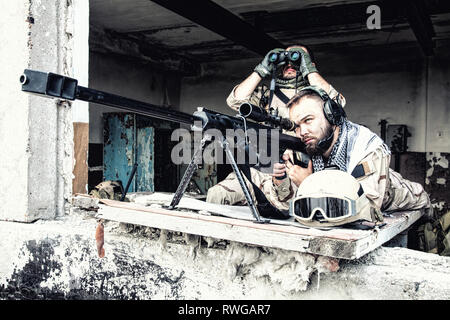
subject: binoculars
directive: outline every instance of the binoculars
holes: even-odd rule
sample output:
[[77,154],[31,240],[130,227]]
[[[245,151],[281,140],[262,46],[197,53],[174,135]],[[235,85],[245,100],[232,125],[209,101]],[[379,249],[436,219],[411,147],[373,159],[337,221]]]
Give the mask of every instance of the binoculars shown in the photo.
[[269,62],[274,64],[277,65],[284,62],[290,62],[294,64],[298,64],[300,63],[301,55],[300,51],[285,51],[281,52],[276,52],[272,53],[269,57]]

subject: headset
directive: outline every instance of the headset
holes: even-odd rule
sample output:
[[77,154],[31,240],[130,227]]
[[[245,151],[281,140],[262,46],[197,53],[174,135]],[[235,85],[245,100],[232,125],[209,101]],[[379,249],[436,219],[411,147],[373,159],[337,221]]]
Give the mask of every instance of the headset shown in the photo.
[[338,102],[330,98],[328,94],[321,88],[314,86],[308,86],[301,89],[300,92],[303,91],[310,90],[318,94],[324,102],[323,109],[324,114],[326,118],[331,125],[340,125],[346,117],[346,113],[341,104]]
[[[341,125],[346,117],[346,114],[341,104],[338,102],[330,98],[326,91],[316,86],[308,86],[301,89],[299,93],[303,91],[309,90],[315,92],[324,101],[323,108],[323,112],[326,118],[331,125],[335,125],[337,126]],[[320,140],[317,144],[319,148],[325,151],[330,147],[333,140],[334,130],[329,136],[324,138]]]

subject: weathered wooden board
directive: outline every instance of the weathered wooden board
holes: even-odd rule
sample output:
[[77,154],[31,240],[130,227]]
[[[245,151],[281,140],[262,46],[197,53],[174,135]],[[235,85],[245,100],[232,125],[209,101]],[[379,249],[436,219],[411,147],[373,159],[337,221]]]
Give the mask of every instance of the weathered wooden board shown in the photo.
[[381,227],[368,230],[361,230],[345,228],[334,228],[326,230],[288,225],[282,225],[273,223],[265,224],[258,224],[248,220],[201,214],[193,211],[189,212],[149,207],[133,203],[127,203],[111,200],[101,199],[98,217],[103,219],[198,235],[257,245],[346,259],[356,259],[375,249],[412,225],[423,214],[419,211],[399,212],[385,218],[386,225]]
[[87,193],[88,177],[88,166],[87,162],[89,141],[89,123],[83,123],[77,122],[73,123],[74,137],[74,153],[75,163],[73,171],[74,177],[72,181],[72,187],[74,193]]

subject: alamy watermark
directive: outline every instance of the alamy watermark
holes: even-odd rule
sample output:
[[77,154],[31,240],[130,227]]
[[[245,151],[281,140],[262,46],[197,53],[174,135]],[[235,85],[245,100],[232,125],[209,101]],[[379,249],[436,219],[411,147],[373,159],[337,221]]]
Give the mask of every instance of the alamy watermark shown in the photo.
[[377,29],[381,29],[381,10],[379,6],[377,5],[371,5],[367,7],[366,13],[371,15],[367,18],[366,24],[368,29],[370,30]]
[[173,131],[171,137],[171,141],[177,141],[171,152],[171,160],[175,165],[188,164],[194,156],[195,152],[200,148],[203,138],[208,142],[200,157],[196,158],[195,164],[231,164],[230,160],[223,152],[226,143],[228,146],[237,164],[249,164],[253,166],[257,166],[262,172],[271,173],[273,164],[279,161],[280,157],[280,137],[279,130],[275,129],[262,129],[258,130],[252,129],[245,131],[241,129],[227,129],[224,135],[220,130],[214,129],[193,132],[186,129],[181,128]]

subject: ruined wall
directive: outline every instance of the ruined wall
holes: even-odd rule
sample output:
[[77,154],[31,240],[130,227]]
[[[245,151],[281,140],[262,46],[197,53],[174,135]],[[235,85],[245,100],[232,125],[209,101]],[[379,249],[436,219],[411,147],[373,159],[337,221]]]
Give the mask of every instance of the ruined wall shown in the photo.
[[97,220],[75,213],[57,221],[40,221],[30,225],[7,222],[0,222],[0,233],[11,240],[0,242],[0,299],[217,299],[221,300],[234,299],[450,299],[450,258],[401,248],[381,248],[356,261],[338,261],[301,253],[264,247],[249,246],[238,243],[110,222],[105,223],[104,243],[105,258],[99,258],[94,236],[97,224]]
[[427,152],[450,152],[450,77],[450,45],[438,45],[436,51],[436,55],[429,59],[429,68],[428,81],[429,83],[427,95],[428,102],[427,125]]
[[50,219],[67,211],[67,200],[71,195],[73,132],[71,120],[70,103],[51,100],[25,94],[20,91],[19,77],[25,68],[37,69],[71,76],[73,72],[72,67],[73,33],[72,25],[73,21],[72,2],[50,0],[42,1],[17,0],[2,3],[2,10],[0,14],[0,56],[2,63],[0,67],[0,93],[2,97],[0,101],[0,144],[2,148],[0,167],[0,182],[4,187],[0,193],[0,201],[2,205],[0,216],[1,220],[32,221],[39,218]]
[[181,95],[180,99],[182,108],[181,111],[192,113],[199,107],[205,107],[226,114],[234,115],[237,113],[226,105],[226,99],[234,87],[248,77],[253,70],[255,66],[259,63],[261,59],[246,59],[244,60],[235,60],[222,62],[203,64],[200,76],[186,77],[182,78]]
[[425,190],[430,194],[431,200],[439,216],[450,210],[450,194],[449,190],[450,186],[450,172],[449,167],[450,157],[450,153],[431,153],[431,152],[426,155],[427,157],[425,186]]
[[[89,45],[89,87],[160,106],[169,107],[176,110],[180,108],[180,73],[182,68],[178,69],[180,60],[175,60],[168,57],[163,61],[154,60],[154,52],[149,54],[150,47],[141,43],[136,43],[134,39],[123,38],[118,34],[101,28],[95,25],[96,21],[91,21]],[[121,110],[91,103],[89,103],[89,156],[88,160],[89,170],[88,186],[90,190],[103,180],[104,176],[103,168],[104,162],[103,156],[104,150],[104,142],[103,113],[114,112],[124,112]],[[156,142],[161,138],[161,131],[155,135]],[[155,155],[154,160],[159,156]],[[159,147],[155,142],[155,147]]]
[[[110,39],[101,29],[92,28],[90,38],[90,48],[89,75],[90,87],[101,90],[157,105],[171,105],[173,109],[178,109],[180,104],[180,75],[173,71],[163,71],[165,65],[148,61],[145,55],[139,51],[135,52],[133,47],[127,47],[129,44],[117,38]],[[89,143],[103,144],[103,127],[102,112],[119,112],[116,109],[90,103],[89,112],[90,134]]]
[[414,43],[411,47],[390,47],[357,49],[340,52],[335,54],[319,55],[317,60],[323,61],[321,69],[332,85],[343,93],[347,100],[346,110],[350,120],[365,125],[374,132],[381,136],[380,120],[385,119],[390,124],[406,124],[412,136],[408,140],[409,152],[425,152],[426,124],[426,64],[423,60],[420,50]]

